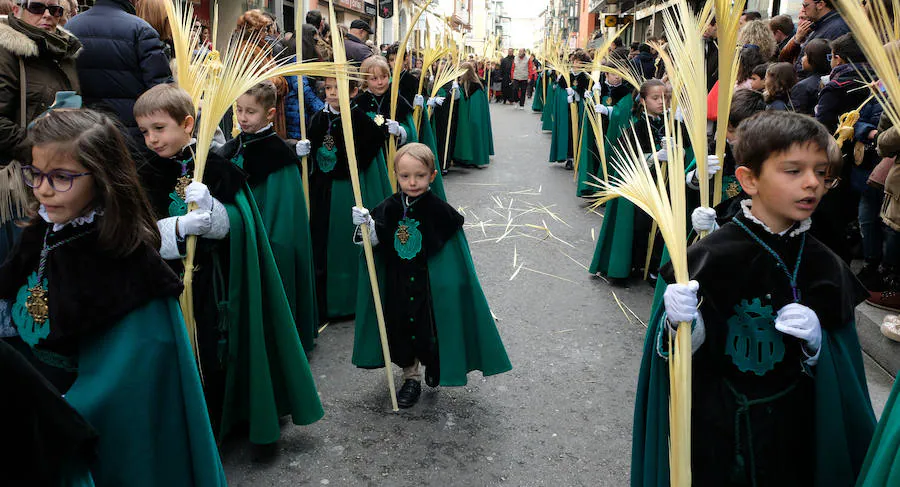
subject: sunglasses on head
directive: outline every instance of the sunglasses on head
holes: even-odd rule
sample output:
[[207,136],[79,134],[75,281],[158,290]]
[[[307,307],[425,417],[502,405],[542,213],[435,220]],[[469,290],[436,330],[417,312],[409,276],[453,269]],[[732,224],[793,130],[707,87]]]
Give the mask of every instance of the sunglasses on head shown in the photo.
[[25,10],[35,15],[43,15],[45,11],[49,11],[51,16],[59,18],[64,14],[64,7],[57,5],[50,5],[40,2],[27,2],[24,6]]

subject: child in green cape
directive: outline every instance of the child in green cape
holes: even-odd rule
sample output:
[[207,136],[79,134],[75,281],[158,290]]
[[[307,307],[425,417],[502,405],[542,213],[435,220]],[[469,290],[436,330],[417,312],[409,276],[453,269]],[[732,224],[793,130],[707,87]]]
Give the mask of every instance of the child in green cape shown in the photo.
[[[363,202],[373,205],[390,195],[391,189],[383,154],[383,147],[389,135],[389,124],[378,125],[359,105],[353,104],[350,115],[341,113],[338,95],[338,86],[336,78],[325,78],[326,107],[312,116],[308,129],[308,136],[311,144],[310,161],[310,219],[315,267],[318,305],[320,320],[335,320],[352,316],[355,312],[359,250],[347,237],[354,227],[345,210],[354,200],[341,118],[348,115],[351,119]],[[351,97],[357,92],[356,81],[350,80]]]
[[490,163],[490,156],[494,155],[493,139],[488,101],[481,81],[477,74],[473,63],[467,62],[460,65],[465,71],[460,80],[460,85],[462,92],[458,101],[459,107],[457,130],[453,158],[458,164],[484,168]]
[[[280,417],[290,413],[295,424],[303,425],[318,421],[324,414],[299,336],[262,217],[244,171],[213,151],[209,152],[202,182],[192,181],[196,140],[192,138],[194,126],[194,107],[189,93],[172,85],[158,85],[143,94],[135,103],[134,114],[147,146],[156,154],[139,169],[142,184],[148,195],[162,236],[161,255],[177,273],[182,273],[188,235],[198,236],[193,284],[194,312],[197,328],[197,345],[212,422],[221,438],[237,423],[249,422],[249,438],[252,443],[262,445],[274,443],[280,436]],[[189,203],[197,203],[197,209],[188,211]]]
[[[666,313],[659,325],[652,352],[644,354],[639,386],[656,385],[650,399],[636,404],[633,452],[632,485],[668,485],[668,412],[666,367],[652,365],[668,359],[667,335],[681,323],[693,323],[692,473],[693,485],[854,485],[874,429],[874,416],[868,394],[854,321],[855,307],[867,294],[847,266],[834,254],[808,233],[812,213],[826,191],[826,175],[831,164],[839,163],[839,152],[830,134],[812,118],[794,113],[765,111],[741,123],[735,157],[740,165],[735,173],[749,198],[741,202],[741,210],[733,219],[688,249],[687,259],[691,283],[668,285],[664,297]],[[669,282],[674,281],[671,266],[664,267],[660,274]]]
[[[425,368],[424,377],[429,387],[466,385],[468,371],[481,370],[486,377],[512,369],[477,277],[462,229],[463,217],[428,189],[436,174],[433,154],[425,145],[412,143],[399,150],[394,163],[400,191],[386,199],[369,214],[367,209],[354,207],[352,212],[354,224],[368,226],[370,238],[375,247],[379,281],[392,361],[403,368],[403,383],[397,394],[398,406],[408,408],[415,404],[421,392],[422,364]],[[374,368],[384,366],[369,279],[361,275],[353,356],[352,362],[359,367]],[[353,240],[361,243],[358,233]]]
[[314,349],[318,326],[315,290],[315,277],[307,210],[297,156],[308,155],[310,146],[308,140],[299,141],[295,149],[290,148],[275,132],[273,125],[276,110],[277,92],[274,83],[267,81],[257,85],[236,100],[235,112],[241,133],[216,151],[248,174],[249,187],[259,209],[298,332],[305,351]]
[[[30,164],[23,167],[24,179],[36,198],[18,245],[0,270],[0,298],[15,299],[12,315],[18,334],[42,362],[75,372],[75,382],[64,392],[66,400],[98,432],[97,457],[90,472],[96,485],[152,487],[162,485],[225,486],[225,477],[209,421],[198,372],[177,299],[183,290],[179,279],[159,256],[160,234],[119,125],[107,116],[90,110],[56,109],[36,120],[27,137],[32,147]],[[18,397],[4,397],[4,401],[15,401]]]
[[[435,154],[437,150],[437,142],[430,124],[422,122],[422,140],[415,129],[414,116],[414,107],[407,98],[398,93],[396,113],[396,121],[390,119],[390,98],[391,84],[397,81],[391,79],[390,68],[387,61],[381,56],[372,56],[363,61],[360,67],[360,73],[368,75],[361,93],[354,100],[355,104],[378,125],[387,127],[390,135],[397,138],[397,147],[402,147],[405,143],[418,142],[426,143]],[[442,179],[439,175],[435,182],[434,189],[441,198],[446,200]],[[405,74],[404,79],[413,79],[412,74]],[[417,94],[416,103],[420,103],[422,97]],[[387,145],[384,145],[384,157],[387,157]],[[402,84],[398,89],[402,91]]]

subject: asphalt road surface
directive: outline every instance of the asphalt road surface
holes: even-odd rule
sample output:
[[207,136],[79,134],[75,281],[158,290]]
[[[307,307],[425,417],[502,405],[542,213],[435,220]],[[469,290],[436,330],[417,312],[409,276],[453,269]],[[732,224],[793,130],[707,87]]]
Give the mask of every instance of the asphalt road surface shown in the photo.
[[[310,362],[327,415],[319,423],[302,427],[284,423],[282,440],[266,454],[249,446],[245,438],[230,438],[221,449],[230,486],[320,485],[451,486],[623,486],[628,485],[633,406],[642,345],[652,297],[650,285],[636,282],[628,288],[613,287],[586,272],[603,217],[586,211],[586,201],[574,195],[573,173],[559,164],[546,163],[551,136],[541,133],[538,115],[509,106],[491,104],[496,156],[487,169],[453,169],[445,180],[449,201],[465,215],[467,235],[477,270],[514,368],[511,372],[487,378],[473,372],[466,387],[432,389],[425,386],[419,403],[411,409],[391,412],[384,370],[364,371],[351,365],[353,322],[332,323],[322,332]],[[879,414],[891,386],[891,378],[866,357],[870,389]]]

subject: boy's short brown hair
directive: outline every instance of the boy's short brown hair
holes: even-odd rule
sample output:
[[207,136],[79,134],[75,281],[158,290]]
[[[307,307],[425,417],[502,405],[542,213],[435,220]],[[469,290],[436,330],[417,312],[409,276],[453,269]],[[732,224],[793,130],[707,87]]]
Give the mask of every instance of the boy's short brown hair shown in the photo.
[[841,155],[832,136],[823,125],[811,117],[787,111],[762,111],[741,122],[738,128],[738,141],[734,148],[734,155],[737,163],[750,169],[754,175],[759,176],[764,162],[774,154],[790,150],[792,146],[812,144],[825,152],[832,169],[841,164]]
[[244,94],[252,97],[266,110],[276,107],[277,99],[277,90],[274,83],[270,80],[264,80],[251,88]]
[[173,84],[159,84],[148,90],[137,99],[133,109],[134,118],[148,116],[157,112],[162,112],[167,114],[177,122],[182,123],[188,116],[196,118],[196,113],[191,96],[184,90]]
[[436,170],[435,157],[432,151],[427,145],[420,143],[408,143],[399,149],[396,154],[393,162],[395,171],[398,162],[405,154],[421,162],[430,172],[434,172]]

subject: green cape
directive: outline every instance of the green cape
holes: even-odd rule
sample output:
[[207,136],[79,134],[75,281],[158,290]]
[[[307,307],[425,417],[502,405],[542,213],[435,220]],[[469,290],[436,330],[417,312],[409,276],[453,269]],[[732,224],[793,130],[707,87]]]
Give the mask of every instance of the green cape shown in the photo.
[[[172,298],[155,300],[131,312],[113,327],[98,336],[84,340],[79,351],[79,376],[65,396],[67,401],[99,431],[98,460],[91,470],[97,485],[125,485],[137,487],[177,486],[225,486],[226,480],[210,424],[196,363],[177,301]],[[88,478],[73,479],[73,485],[92,485]]]
[[[446,386],[464,386],[467,382],[467,372],[480,369],[485,377],[508,371],[512,368],[478,279],[464,234],[460,230],[443,248],[428,260],[429,281],[439,349],[440,371],[440,384]],[[360,262],[361,271],[352,363],[358,367],[371,368],[384,366],[382,351],[371,288],[363,257]],[[376,251],[376,268],[383,268],[383,264]],[[379,277],[380,289],[385,289]]]
[[895,382],[892,391],[883,411],[881,419],[878,424],[857,483],[858,487],[884,487],[900,485],[900,382]]
[[407,134],[408,134],[407,143],[416,142],[422,143],[430,148],[435,157],[435,161],[438,170],[435,179],[430,186],[435,195],[446,202],[446,196],[439,164],[440,156],[438,155],[437,142],[433,128],[427,119],[427,110],[422,114],[422,118],[420,130],[421,134],[417,134],[412,128],[414,125],[414,119],[412,114],[408,115],[406,120],[403,124],[405,127],[408,123]]
[[[580,153],[576,179],[576,196],[588,196],[598,191],[600,189],[590,183],[597,184],[597,178],[603,179],[603,173],[600,158],[592,126],[588,115],[582,112],[579,136],[580,142]],[[593,103],[587,103],[583,105],[583,110],[593,110]]]
[[567,93],[565,89],[561,88],[557,87],[554,94],[555,100],[552,111],[552,132],[549,158],[549,162],[565,161],[568,157],[568,149],[571,136],[571,117]]
[[300,171],[296,165],[289,165],[269,175],[265,181],[254,186],[251,191],[258,207],[269,238],[269,242],[283,283],[286,296],[304,349],[310,351],[315,347],[318,319],[315,292],[315,275],[308,217]]
[[490,156],[494,154],[493,145],[493,140],[488,102],[483,89],[477,89],[469,97],[461,96],[458,101],[459,106],[456,142],[453,157],[459,163],[480,166],[487,166],[490,162]]
[[[823,331],[823,342],[815,379],[815,415],[818,438],[811,438],[809,443],[816,451],[816,469],[810,474],[816,486],[853,486],[855,476],[853,465],[860,465],[862,458],[852,458],[852,451],[864,451],[870,428],[857,424],[853,418],[871,416],[871,408],[865,412],[865,405],[870,404],[866,388],[865,375],[855,325],[850,323],[834,332]],[[669,485],[668,431],[669,427],[668,408],[669,392],[667,363],[657,355],[655,343],[661,319],[649,323],[645,341],[635,404],[631,474],[631,486],[662,487]]]
[[280,438],[279,417],[290,414],[294,424],[303,425],[318,421],[324,414],[314,381],[295,326],[291,310],[260,213],[246,183],[243,191],[237,192],[235,205],[225,205],[231,222],[228,303],[228,350],[221,436],[225,436],[235,423],[249,421],[249,440],[256,444],[271,444]]
[[[356,311],[357,284],[359,280],[359,271],[357,257],[360,253],[360,248],[351,241],[355,230],[349,210],[356,204],[350,180],[332,180],[328,236],[327,269],[327,305],[326,317],[335,317],[352,316]],[[360,173],[360,186],[364,207],[373,208],[392,193],[382,152],[377,152],[376,156],[367,169]]]
[[555,111],[557,96],[556,98],[557,84],[550,79],[547,80],[547,94],[541,116],[541,127],[542,131],[552,131],[553,127],[553,120]]
[[542,112],[544,105],[543,80],[544,78],[544,72],[539,73],[535,83],[533,97],[532,107],[531,107],[534,112]]

